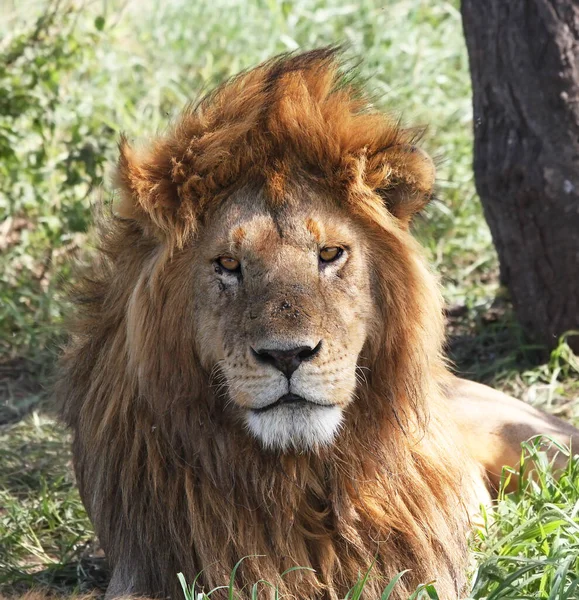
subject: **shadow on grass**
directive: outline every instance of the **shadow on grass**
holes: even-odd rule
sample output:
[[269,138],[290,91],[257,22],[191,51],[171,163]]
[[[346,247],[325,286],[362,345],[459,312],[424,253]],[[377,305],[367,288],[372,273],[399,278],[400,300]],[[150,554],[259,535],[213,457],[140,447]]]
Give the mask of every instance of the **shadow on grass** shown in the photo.
[[39,360],[23,357],[19,357],[0,362],[0,426],[17,422],[32,411],[39,407],[42,403],[46,402],[49,392],[44,382],[48,379],[48,374],[52,360],[48,357]]
[[[4,593],[9,597],[17,597],[33,589],[40,589],[45,590],[49,596],[69,596],[76,593],[85,594],[91,594],[95,600],[103,596],[110,580],[110,574],[106,559],[102,556],[88,554],[76,560],[65,563],[58,563],[36,572],[30,573],[17,569],[9,569],[0,579],[0,592]],[[10,582],[3,585],[3,581]]]
[[515,319],[512,307],[509,301],[499,296],[494,301],[491,307],[476,307],[470,310],[464,306],[453,307],[447,311],[447,352],[455,371],[459,376],[493,386],[501,387],[501,382],[515,373],[522,373],[549,360],[549,352],[544,346],[533,344],[526,339],[521,328]]
[[54,361],[54,353],[43,352],[32,358],[18,358],[0,363],[0,596],[17,597],[32,589],[41,588],[51,595],[66,596],[73,593],[104,592],[109,579],[108,570],[79,497],[71,464],[70,439],[65,429],[55,421],[50,390]]

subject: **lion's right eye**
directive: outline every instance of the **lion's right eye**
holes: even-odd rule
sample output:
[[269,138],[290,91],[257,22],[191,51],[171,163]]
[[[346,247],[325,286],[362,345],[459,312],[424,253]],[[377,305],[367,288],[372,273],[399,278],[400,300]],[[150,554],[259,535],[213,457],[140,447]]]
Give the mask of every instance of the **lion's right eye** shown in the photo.
[[227,271],[235,273],[240,271],[240,263],[237,259],[227,256],[222,256],[217,259],[218,264]]

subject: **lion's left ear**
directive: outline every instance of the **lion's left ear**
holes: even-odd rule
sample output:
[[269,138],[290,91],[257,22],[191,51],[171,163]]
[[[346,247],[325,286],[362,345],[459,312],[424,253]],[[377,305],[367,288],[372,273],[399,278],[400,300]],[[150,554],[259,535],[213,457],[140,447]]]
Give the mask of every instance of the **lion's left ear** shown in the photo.
[[407,227],[413,216],[425,207],[431,199],[434,187],[436,171],[434,163],[430,156],[424,151],[416,146],[410,145],[397,145],[367,157],[366,170],[366,182],[383,200],[388,210]]

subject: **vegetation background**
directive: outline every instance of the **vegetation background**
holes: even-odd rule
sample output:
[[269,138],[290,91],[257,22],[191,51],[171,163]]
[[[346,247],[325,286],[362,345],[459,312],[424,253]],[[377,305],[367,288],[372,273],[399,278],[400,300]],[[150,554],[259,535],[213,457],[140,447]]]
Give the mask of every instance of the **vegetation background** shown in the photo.
[[[461,375],[491,384],[572,421],[579,422],[579,361],[563,338],[554,353],[526,343],[514,321],[507,294],[499,287],[497,258],[473,185],[470,80],[457,0],[125,0],[43,0],[0,0],[0,590],[9,593],[42,583],[57,591],[84,590],[106,585],[106,567],[77,494],[69,465],[68,436],[55,422],[50,410],[50,380],[68,309],[65,296],[73,259],[83,261],[94,245],[90,233],[91,207],[98,197],[111,201],[110,175],[120,131],[137,138],[162,131],[183,106],[216,83],[279,52],[345,42],[349,55],[362,58],[361,71],[380,107],[397,114],[407,124],[428,126],[423,146],[439,160],[438,198],[414,227],[434,268],[440,275],[448,305],[449,352]],[[473,544],[473,598],[579,598],[579,466],[571,460],[566,476],[557,484],[545,464],[542,485],[531,485],[502,501],[496,521],[484,528]]]

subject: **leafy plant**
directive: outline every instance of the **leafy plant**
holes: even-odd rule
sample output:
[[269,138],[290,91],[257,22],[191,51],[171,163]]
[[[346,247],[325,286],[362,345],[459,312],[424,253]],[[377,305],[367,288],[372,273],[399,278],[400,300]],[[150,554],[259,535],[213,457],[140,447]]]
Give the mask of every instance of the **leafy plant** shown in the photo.
[[96,58],[94,48],[102,36],[95,27],[81,22],[72,6],[53,0],[31,26],[24,26],[5,38],[0,48],[0,221],[0,270],[3,275],[0,287],[0,358],[36,351],[45,345],[61,318],[63,309],[60,278],[67,278],[69,271],[66,258],[78,246],[78,236],[87,230],[90,217],[88,194],[103,178],[103,166],[108,159],[107,150],[111,144],[109,131],[93,110],[93,104],[75,80],[82,80],[94,69]]
[[[555,600],[567,600],[579,598],[579,456],[570,457],[569,449],[547,438],[537,438],[523,445],[521,465],[517,472],[506,469],[497,507],[487,518],[484,527],[479,533],[475,548],[479,563],[474,579],[472,597],[490,600],[513,598],[531,598]],[[569,459],[564,470],[556,471],[545,451],[546,446],[554,447]],[[516,475],[519,480],[518,491],[507,495],[504,490],[511,478]]]

